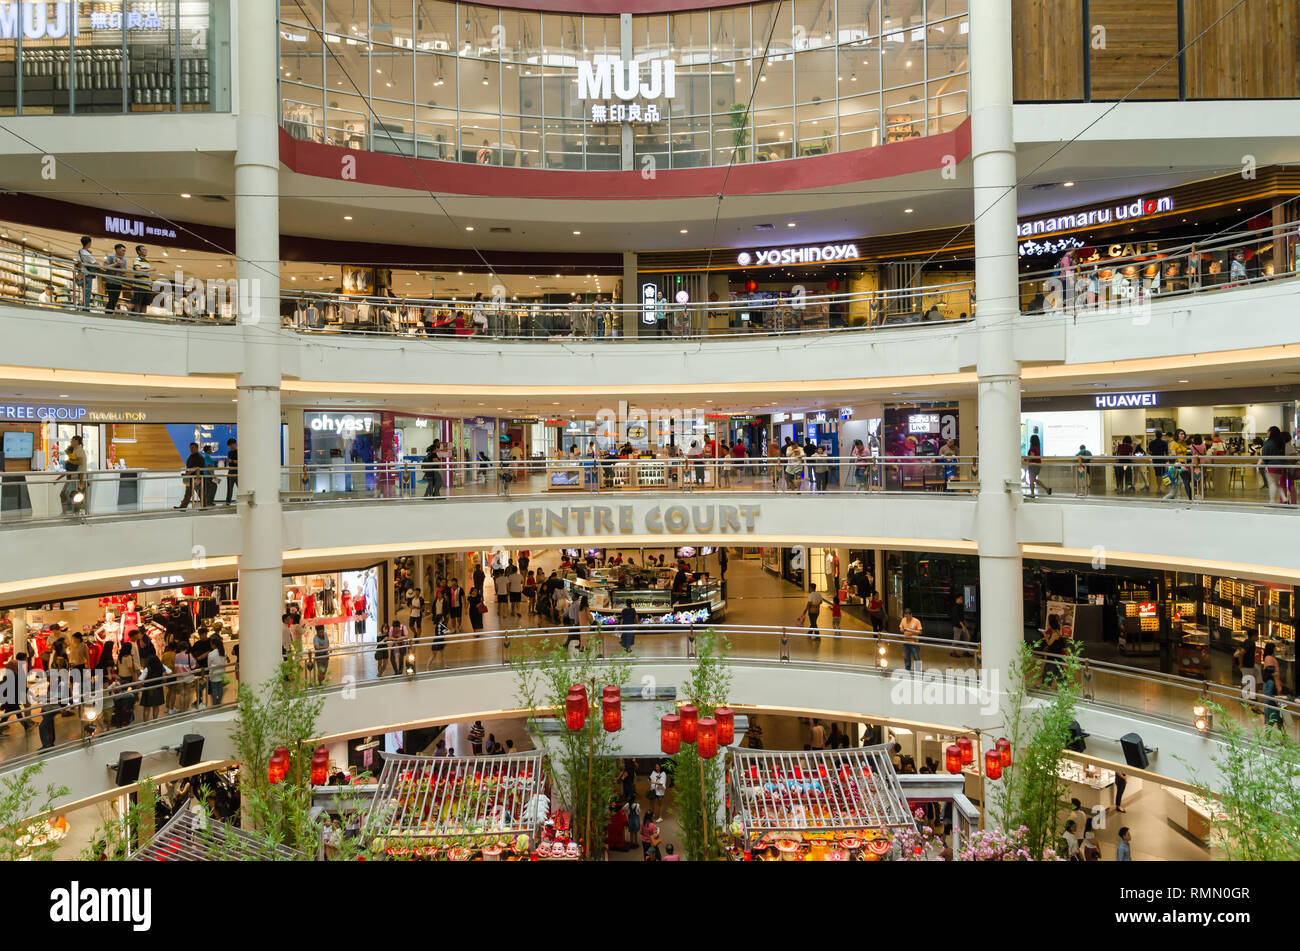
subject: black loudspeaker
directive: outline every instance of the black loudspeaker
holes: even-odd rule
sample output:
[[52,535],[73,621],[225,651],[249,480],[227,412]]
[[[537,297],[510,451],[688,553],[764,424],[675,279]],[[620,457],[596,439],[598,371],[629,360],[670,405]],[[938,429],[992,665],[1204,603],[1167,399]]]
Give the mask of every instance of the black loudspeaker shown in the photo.
[[188,734],[183,737],[179,750],[179,766],[186,767],[197,765],[201,761],[204,742],[204,736],[197,734]]
[[1140,736],[1135,733],[1128,733],[1121,737],[1120,741],[1125,757],[1126,763],[1135,768],[1146,769],[1149,762],[1146,748]]
[[1069,726],[1070,739],[1066,746],[1069,750],[1082,753],[1086,750],[1086,743],[1085,741],[1089,734],[1083,731],[1078,721],[1072,721]]
[[142,755],[137,752],[121,752],[117,766],[115,784],[120,787],[138,782],[142,763]]

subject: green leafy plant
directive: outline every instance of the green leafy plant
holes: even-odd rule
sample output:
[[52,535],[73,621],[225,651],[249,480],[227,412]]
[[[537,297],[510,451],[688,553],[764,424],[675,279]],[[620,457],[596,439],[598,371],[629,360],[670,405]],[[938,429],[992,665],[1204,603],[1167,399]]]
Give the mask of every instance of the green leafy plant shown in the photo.
[[1212,780],[1192,772],[1194,784],[1207,789],[1218,788],[1218,794],[1212,794],[1221,807],[1212,818],[1211,825],[1220,858],[1230,861],[1300,861],[1300,746],[1281,730],[1257,725],[1250,731],[1214,703],[1206,703],[1214,714],[1220,741],[1219,752],[1210,757],[1218,776]]
[[747,105],[742,103],[735,103],[729,110],[733,132],[733,148],[737,162],[748,162],[750,137],[749,124],[749,109]]
[[562,728],[558,734],[554,753],[548,753],[546,759],[556,797],[571,810],[573,836],[584,840],[588,859],[604,855],[607,809],[611,799],[621,745],[616,735],[603,731],[600,709],[601,690],[607,685],[626,686],[632,662],[626,658],[600,659],[593,636],[585,648],[571,658],[564,644],[546,638],[537,643],[528,643],[511,665],[516,677],[519,705],[529,711],[528,728],[536,735],[543,733],[543,721],[558,713],[563,726],[564,704],[571,685],[585,683],[590,707],[584,728],[574,731]]
[[50,860],[58,847],[58,842],[47,841],[39,844],[33,844],[46,831],[45,818],[55,801],[68,794],[68,788],[49,785],[43,791],[34,784],[44,764],[31,764],[0,781],[0,862],[28,859],[42,861]]
[[[722,812],[723,780],[725,767],[723,757],[717,756],[710,760],[700,760],[696,745],[683,743],[681,750],[670,758],[669,768],[674,782],[674,816],[681,833],[685,859],[708,860],[721,856],[723,843],[720,819]],[[698,707],[700,717],[712,716],[717,707],[726,705],[733,677],[725,662],[730,643],[711,628],[696,635],[696,663],[681,689],[682,698]]]
[[[986,814],[993,814],[1003,830],[1023,830],[1017,843],[1036,858],[1042,858],[1055,849],[1061,830],[1061,809],[1068,787],[1060,773],[1079,696],[1079,660],[1077,646],[1073,645],[1060,657],[1044,664],[1034,655],[1032,646],[1023,644],[1008,670],[1009,682],[1005,695],[1005,732],[1014,752],[1014,765],[1004,771],[1000,790],[991,782],[986,786],[1000,798],[995,808],[985,803]],[[1047,693],[1045,702],[1035,704],[1029,703],[1030,688],[1036,683]]]

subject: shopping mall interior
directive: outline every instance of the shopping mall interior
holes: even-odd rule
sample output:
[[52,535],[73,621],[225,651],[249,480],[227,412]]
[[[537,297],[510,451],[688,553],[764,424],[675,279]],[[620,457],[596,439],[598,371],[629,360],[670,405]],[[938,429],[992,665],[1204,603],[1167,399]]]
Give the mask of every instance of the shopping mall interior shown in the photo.
[[[1297,669],[1300,193],[1298,7],[1287,0],[600,0],[476,3],[424,0],[111,0],[0,5],[0,438],[0,857],[105,860],[965,861],[998,858],[1150,862],[1300,858],[1292,801],[1300,779],[1300,701]],[[1241,749],[1276,764],[1266,782],[1243,766]]]

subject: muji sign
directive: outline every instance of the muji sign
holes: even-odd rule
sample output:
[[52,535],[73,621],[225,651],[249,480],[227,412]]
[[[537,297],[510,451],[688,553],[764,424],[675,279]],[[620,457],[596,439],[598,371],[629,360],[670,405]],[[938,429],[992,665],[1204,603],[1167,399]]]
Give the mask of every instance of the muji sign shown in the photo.
[[[644,63],[636,60],[626,62],[619,58],[607,58],[596,61],[586,60],[578,62],[578,99],[591,102],[591,122],[626,121],[657,122],[661,117],[659,106],[654,100],[671,100],[676,98],[675,70],[676,62],[671,59],[653,59]],[[648,102],[637,102],[638,97]]]
[[[70,29],[75,37],[79,33],[78,18],[74,4],[65,0],[61,2],[43,2],[14,2],[0,3],[0,40],[14,40],[20,36],[27,41],[67,38]],[[125,29],[129,30],[162,29],[163,24],[157,11],[93,12],[89,13],[92,29]]]

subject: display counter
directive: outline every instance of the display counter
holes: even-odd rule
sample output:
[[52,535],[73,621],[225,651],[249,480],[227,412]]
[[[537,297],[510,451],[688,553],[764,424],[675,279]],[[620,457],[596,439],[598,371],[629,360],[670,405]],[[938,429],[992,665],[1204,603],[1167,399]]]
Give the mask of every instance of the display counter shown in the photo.
[[1206,627],[1186,622],[1175,622],[1175,630],[1179,635],[1176,646],[1177,674],[1197,678],[1208,678],[1210,671],[1210,632]]
[[[1090,764],[1085,766],[1071,761],[1065,761],[1058,769],[1058,775],[1068,783],[1068,798],[1078,798],[1086,811],[1092,812],[1093,808],[1100,805],[1107,809],[1114,808],[1116,791],[1115,772],[1097,767]],[[1130,785],[1135,781],[1130,780]]]
[[1210,846],[1213,820],[1216,813],[1221,813],[1221,806],[1216,802],[1208,800],[1186,791],[1165,787],[1167,799],[1167,818],[1175,826],[1203,845]]

